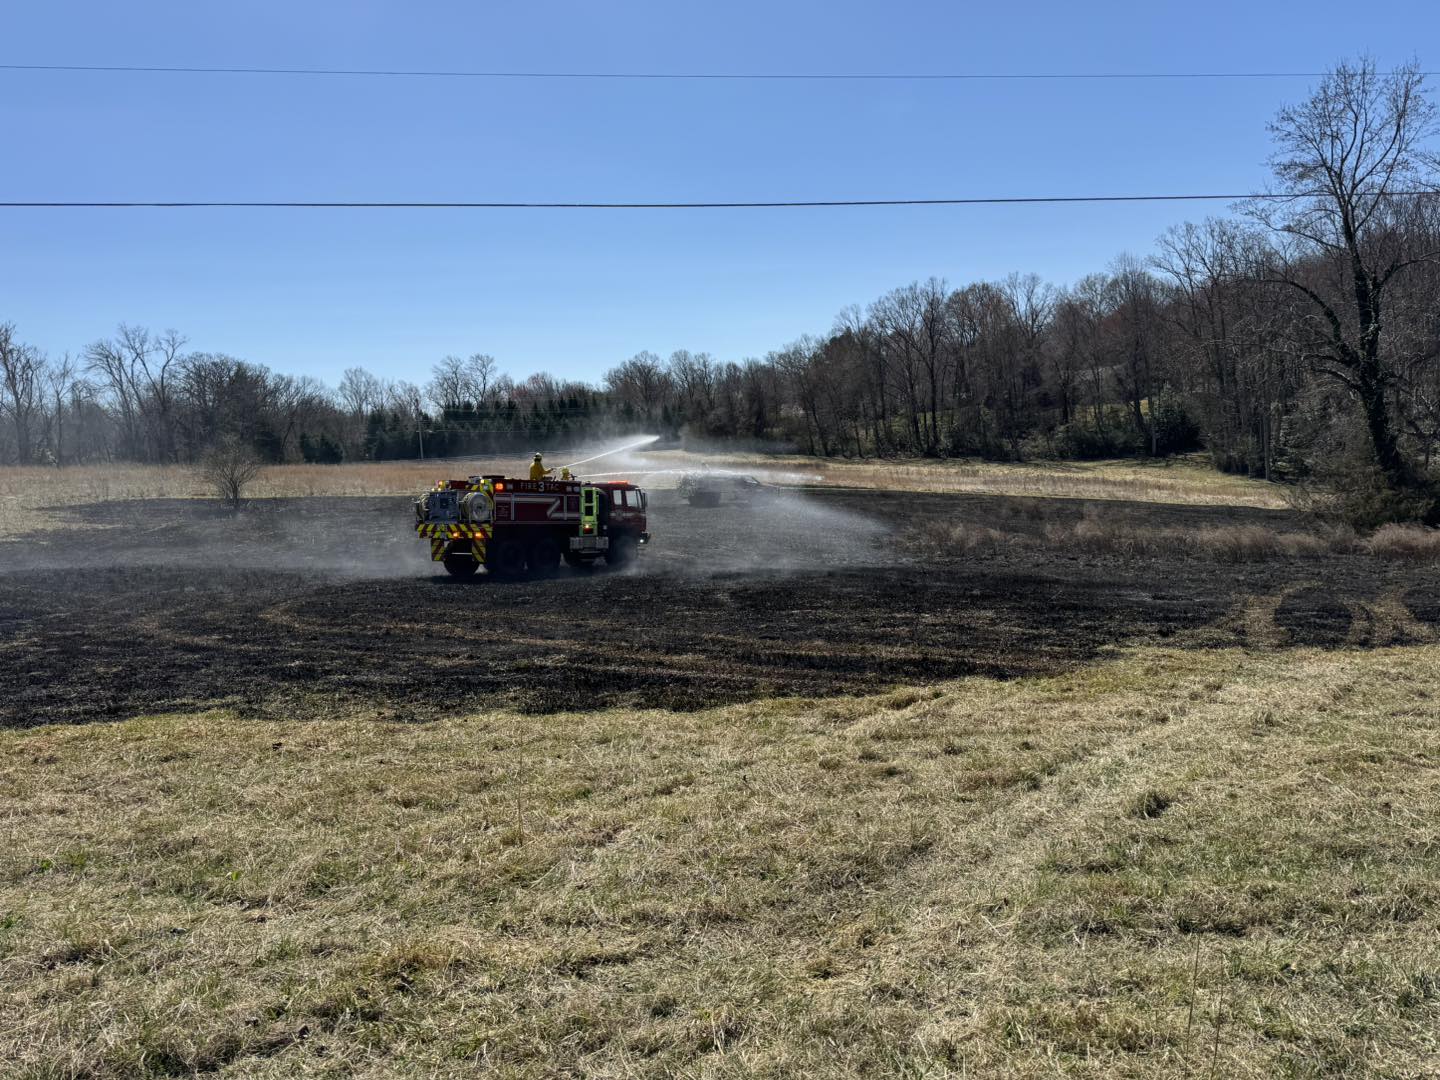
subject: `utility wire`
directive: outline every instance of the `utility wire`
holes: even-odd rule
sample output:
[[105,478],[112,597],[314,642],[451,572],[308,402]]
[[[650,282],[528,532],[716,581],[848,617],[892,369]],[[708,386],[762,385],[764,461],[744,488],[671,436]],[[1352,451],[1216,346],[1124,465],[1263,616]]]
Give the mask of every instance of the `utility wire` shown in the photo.
[[[1300,194],[1255,192],[1234,194],[1185,194],[873,199],[661,202],[421,201],[294,201],[290,200],[180,201],[0,201],[0,209],[195,209],[199,208],[286,209],[367,209],[476,210],[499,209],[564,210],[792,209],[797,208],[992,205],[1077,204],[1201,201],[1294,200],[1318,196],[1321,192]],[[1390,198],[1408,198],[1440,195],[1440,191],[1416,190],[1383,193]]]
[[[352,69],[307,68],[51,64],[6,64],[0,64],[0,70],[23,72],[54,72],[371,77],[532,80],[615,80],[724,81],[922,81],[1207,80],[1233,80],[1322,78],[1329,73],[1266,71],[1238,72],[1095,72],[1091,73],[1035,72],[1009,73],[945,72],[924,73],[896,72],[865,73],[823,72],[818,73],[530,71]],[[1428,76],[1438,73],[1420,72]]]

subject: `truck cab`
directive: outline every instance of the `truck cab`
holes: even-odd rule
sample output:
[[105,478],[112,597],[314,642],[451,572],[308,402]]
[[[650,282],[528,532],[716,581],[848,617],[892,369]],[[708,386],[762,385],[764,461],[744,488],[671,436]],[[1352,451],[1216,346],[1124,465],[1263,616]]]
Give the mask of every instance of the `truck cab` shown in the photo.
[[603,554],[608,566],[623,566],[634,560],[640,547],[649,543],[647,516],[648,499],[645,492],[634,484],[624,480],[599,482],[587,485],[582,489],[582,515],[580,535],[571,542],[567,560],[572,565],[580,565]]

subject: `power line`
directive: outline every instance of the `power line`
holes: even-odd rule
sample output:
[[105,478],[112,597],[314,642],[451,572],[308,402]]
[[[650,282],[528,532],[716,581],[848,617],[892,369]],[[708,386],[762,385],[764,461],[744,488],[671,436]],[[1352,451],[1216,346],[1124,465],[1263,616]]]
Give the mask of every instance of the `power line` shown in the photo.
[[[1062,81],[1257,80],[1323,78],[1328,72],[1259,71],[1243,72],[1034,72],[1006,73],[962,72],[888,72],[866,73],[838,72],[793,73],[765,72],[654,72],[361,69],[57,64],[0,64],[0,70],[23,72],[83,72],[87,73],[374,77],[515,80],[816,81]],[[1420,72],[1427,77],[1438,73]]]
[[[1293,194],[1253,192],[1233,194],[1165,194],[867,199],[662,202],[431,201],[300,201],[296,200],[74,201],[0,201],[0,209],[307,209],[466,210],[656,210],[842,208],[919,206],[1084,204],[1203,201],[1294,200],[1316,196],[1324,193]],[[1440,191],[1415,190],[1383,193],[1389,198],[1435,197]]]

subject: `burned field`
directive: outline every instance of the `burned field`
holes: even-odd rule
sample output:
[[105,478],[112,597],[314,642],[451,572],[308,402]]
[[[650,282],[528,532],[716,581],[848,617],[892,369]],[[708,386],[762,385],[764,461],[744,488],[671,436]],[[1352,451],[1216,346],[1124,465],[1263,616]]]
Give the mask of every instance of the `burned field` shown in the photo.
[[0,1057],[24,1076],[841,1076],[1424,1075],[1437,1053],[1437,664],[1433,534],[1404,534],[1387,547],[1261,510],[824,490],[708,510],[653,492],[650,549],[633,569],[514,582],[451,578],[428,561],[401,498],[264,500],[235,516],[202,501],[116,502],[45,514],[55,528],[0,548],[0,722],[11,745],[1,757],[0,934]]
[[[537,581],[451,580],[432,563],[410,529],[405,498],[328,498],[259,501],[238,515],[195,500],[115,502],[56,512],[62,527],[0,546],[0,727],[122,719],[145,713],[215,707],[274,718],[366,710],[390,719],[420,721],[498,707],[544,713],[616,706],[688,709],[765,697],[864,693],[979,674],[1001,678],[1059,672],[1124,644],[1364,646],[1430,640],[1440,603],[1432,572],[1352,554],[1230,562],[1207,557],[1103,552],[1024,542],[1084,515],[1169,532],[1234,526],[1295,532],[1305,525],[1286,512],[1113,502],[1086,507],[1072,501],[829,490],[782,494],[748,507],[693,508],[666,491],[652,497],[652,546],[632,571],[567,572]],[[917,529],[958,522],[1001,532],[984,550],[918,549],[906,539]]]

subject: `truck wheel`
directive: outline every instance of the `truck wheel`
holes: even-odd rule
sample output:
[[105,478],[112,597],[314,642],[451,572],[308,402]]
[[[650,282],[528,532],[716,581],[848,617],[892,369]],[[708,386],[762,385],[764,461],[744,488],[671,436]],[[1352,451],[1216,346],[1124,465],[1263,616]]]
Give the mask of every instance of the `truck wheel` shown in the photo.
[[458,578],[468,578],[475,574],[479,566],[471,551],[470,541],[454,541],[448,545],[443,557],[443,564],[448,573]]
[[497,576],[514,577],[522,574],[525,566],[525,551],[517,541],[506,539],[490,548],[489,567]]
[[546,576],[553,574],[557,570],[561,556],[560,546],[552,537],[544,537],[537,541],[529,550],[527,559],[530,571],[535,575]]
[[626,533],[612,537],[605,556],[608,565],[617,568],[625,566],[633,562],[637,552],[638,546],[634,538]]

